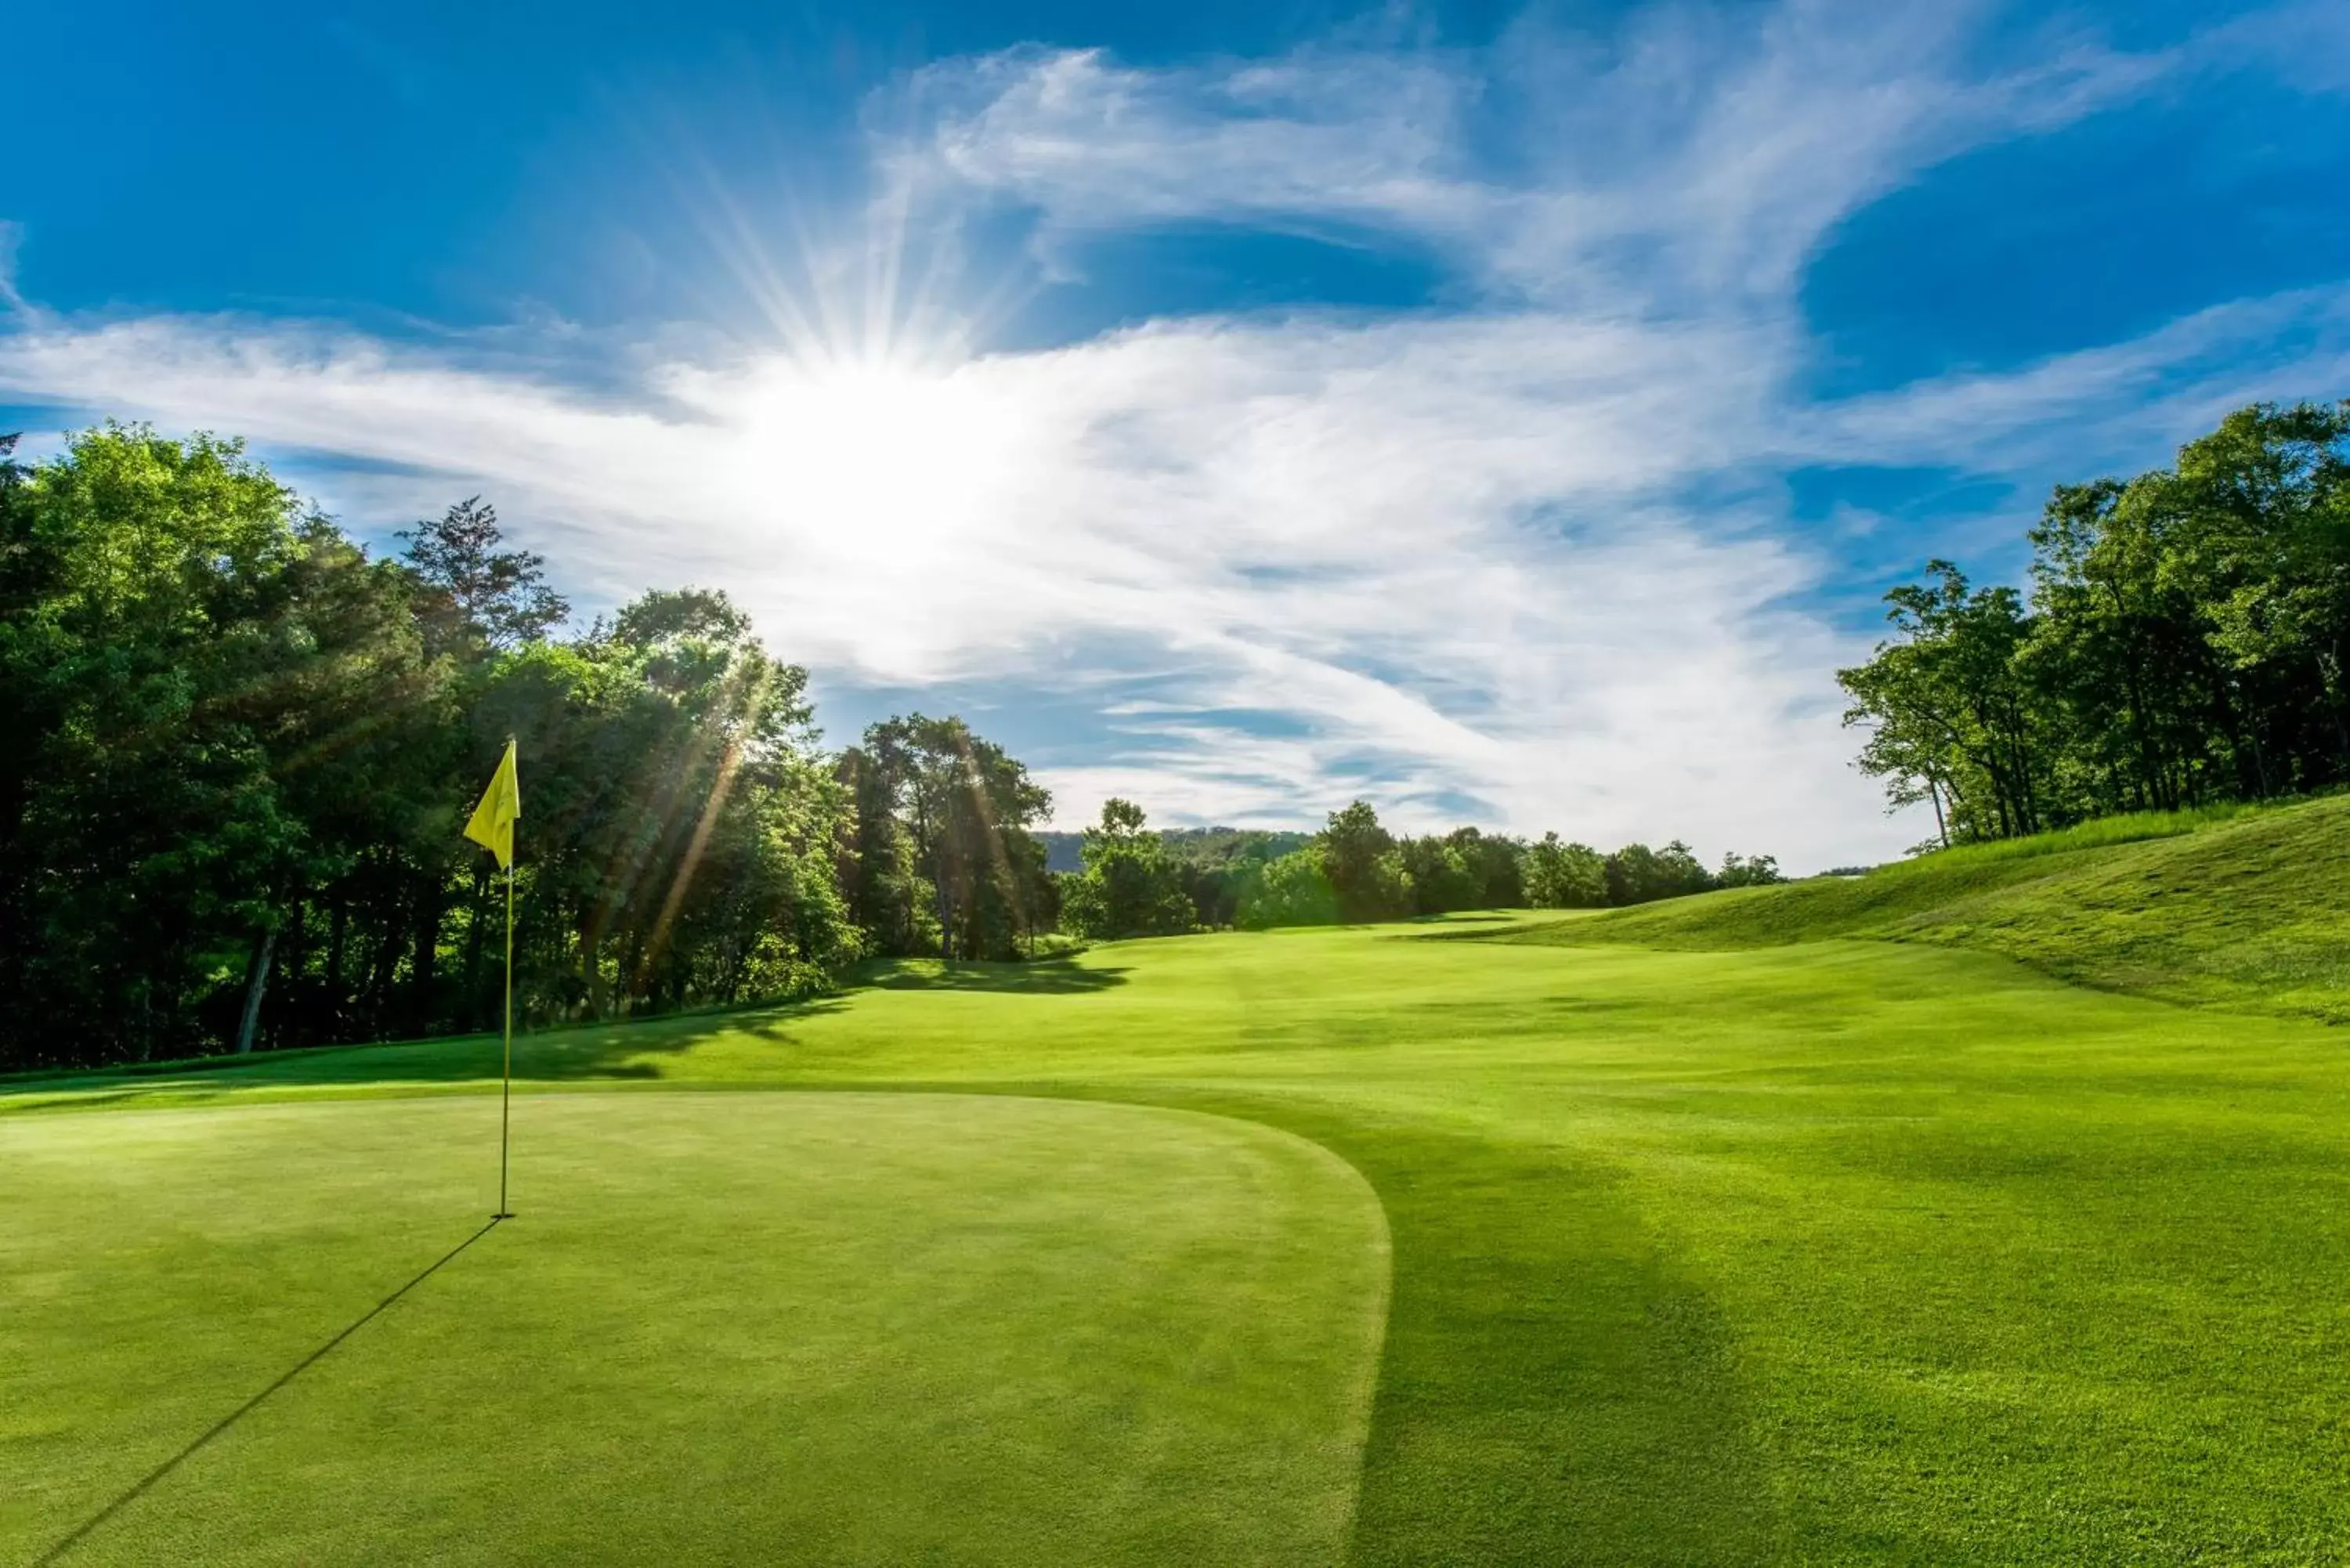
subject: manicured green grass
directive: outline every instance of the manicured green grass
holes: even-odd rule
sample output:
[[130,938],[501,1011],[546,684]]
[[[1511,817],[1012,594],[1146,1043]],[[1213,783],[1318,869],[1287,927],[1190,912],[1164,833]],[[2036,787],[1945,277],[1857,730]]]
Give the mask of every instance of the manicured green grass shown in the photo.
[[1326,1151],[1260,1126],[1181,1112],[999,1097],[665,1094],[533,1099],[515,1171],[520,1217],[478,1235],[495,1194],[494,1101],[468,1097],[14,1119],[2,1144],[12,1214],[0,1251],[7,1399],[0,1422],[0,1562],[37,1557],[436,1260],[463,1251],[84,1536],[66,1560],[96,1563],[771,1563],[1335,1561],[1348,1519],[1386,1299],[1386,1232],[1368,1189]]
[[[1361,1173],[1383,1209],[1393,1262],[1386,1328],[1346,1556],[1354,1563],[2323,1563],[2349,1553],[2350,1049],[2323,1026],[2076,989],[1994,956],[1928,945],[1829,940],[1724,953],[1438,939],[1501,924],[1192,938],[1100,947],[1070,962],[1017,970],[910,966],[874,986],[806,1007],[536,1037],[523,1044],[518,1147],[625,1147],[632,1123],[702,1106],[709,1158],[750,1141],[726,1128],[872,1102],[809,1089],[1046,1097],[1169,1106],[1259,1123],[1319,1144]],[[26,1083],[0,1098],[0,1183],[14,1194],[34,1138],[54,1185],[109,1168],[140,1126],[197,1127],[268,1116],[483,1117],[496,1044],[476,1040],[265,1059],[225,1071]],[[308,1389],[314,1407],[276,1405],[428,1301],[442,1345],[463,1317],[514,1313],[528,1290],[485,1282],[475,1254],[520,1271],[537,1210],[565,1182],[640,1182],[735,1270],[730,1227],[819,1203],[789,1174],[754,1203],[730,1176],[703,1189],[697,1151],[646,1169],[590,1157],[523,1180],[524,1220],[489,1236],[238,1425],[257,1446],[283,1421],[376,1456],[373,1499],[385,1529],[431,1513],[444,1471],[499,1462],[477,1427],[431,1462],[399,1442],[402,1390],[432,1382],[414,1351]],[[693,1376],[691,1331],[642,1330],[644,1360],[598,1368],[590,1304],[659,1230],[570,1228],[558,1285],[497,1353],[577,1381],[535,1394],[533,1478],[616,1452],[598,1410],[640,1380]],[[1235,1399],[1230,1426],[1180,1419],[1193,1373],[1180,1364],[1149,1386],[1205,1456],[1194,1469],[1124,1466],[1166,1526],[1128,1554],[1171,1563],[1229,1561],[1202,1521],[1253,1539],[1256,1516],[1326,1519],[1330,1487],[1268,1488],[1249,1436],[1279,1400]],[[790,1438],[841,1483],[788,1503],[813,1541],[877,1541],[955,1482],[957,1459],[873,1435],[889,1424],[845,1397]],[[746,1515],[757,1450],[785,1423],[715,1417],[691,1439],[663,1430],[668,1462],[608,1473],[644,1539],[708,1543]],[[170,1386],[235,1334],[178,1345],[170,1307],[128,1326],[94,1313],[52,1330],[31,1410],[51,1424],[143,1373]],[[760,1277],[863,1327],[876,1365],[924,1354],[887,1244],[800,1281],[781,1265]],[[1303,1262],[1266,1293],[1360,1309],[1367,1230],[1344,1204],[1303,1200],[1257,1233],[1354,1266],[1356,1282],[1313,1298]],[[1078,1514],[973,1519],[929,1561],[1096,1561]],[[226,1520],[290,1489],[222,1449],[192,1498],[167,1480],[118,1521]],[[155,1448],[185,1444],[305,1343],[290,1331],[182,1404],[154,1407]],[[386,1253],[359,1283],[333,1251],[281,1272],[345,1293],[296,1316],[320,1340],[401,1275]],[[1002,1411],[964,1429],[972,1455],[1067,1452],[1035,1401],[1007,1388]],[[989,1138],[904,1140],[941,1174],[874,1205],[918,1230]],[[0,1496],[28,1466],[95,1505],[138,1463],[80,1479],[47,1438],[0,1449]],[[68,1294],[115,1276],[84,1222],[48,1232],[36,1248]],[[1170,1333],[1140,1285],[1133,1314],[1097,1319],[1101,1345],[1146,1366]],[[295,1200],[254,1172],[214,1176],[182,1200],[224,1215]],[[972,1180],[983,1191],[1057,1193],[1067,1163],[1014,1153]],[[648,1312],[692,1317],[721,1272],[689,1249]],[[989,1341],[1059,1330],[993,1296],[985,1270],[972,1310],[1012,1314]],[[1276,1370],[1257,1386],[1342,1387],[1341,1356],[1323,1353],[1318,1374]],[[1144,1237],[1190,1213],[1190,1178],[1159,1192]],[[482,1204],[454,1192],[412,1199],[462,1231]],[[378,1187],[396,1193],[405,1166],[387,1153]],[[354,1235],[372,1229],[354,1195],[340,1202]],[[265,1268],[253,1310],[286,1293]],[[1303,1423],[1325,1454],[1336,1418]],[[1114,1255],[1120,1229],[1087,1220]]]
[[1765,888],[1742,889],[1532,926],[1511,940],[1570,944],[1617,941],[1697,950],[1861,937],[1965,947],[2001,953],[2074,982],[2171,999],[2350,1021],[2350,797],[2337,796],[2289,807],[2126,816],[2036,838],[1957,848],[1848,878],[1821,878]]

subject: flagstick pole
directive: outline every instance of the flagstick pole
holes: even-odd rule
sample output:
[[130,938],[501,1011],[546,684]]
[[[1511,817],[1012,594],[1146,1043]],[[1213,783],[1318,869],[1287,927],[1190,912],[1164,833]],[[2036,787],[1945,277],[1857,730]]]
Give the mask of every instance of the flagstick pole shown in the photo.
[[510,1141],[511,1070],[513,1015],[513,950],[515,868],[510,860],[507,869],[504,1060],[502,1086],[501,1186],[498,1211],[494,1218],[500,1220],[513,1217],[507,1203],[508,1155]]

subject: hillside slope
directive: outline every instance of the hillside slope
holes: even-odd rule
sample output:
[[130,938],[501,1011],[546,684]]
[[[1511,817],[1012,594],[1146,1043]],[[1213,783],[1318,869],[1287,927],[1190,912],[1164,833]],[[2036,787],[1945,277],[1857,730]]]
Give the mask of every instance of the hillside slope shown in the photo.
[[[1847,938],[1926,942],[1999,952],[2074,982],[2187,1002],[2210,1002],[2339,1021],[2350,1020],[2350,797],[2335,797],[2197,825],[2175,818],[2167,836],[2115,843],[2095,824],[2086,832],[1943,852],[1851,878],[1828,878],[1713,894],[1499,933],[1496,940],[1573,945],[1614,942],[1680,949],[1731,949]],[[2148,836],[2164,830],[2158,819],[2143,826]]]

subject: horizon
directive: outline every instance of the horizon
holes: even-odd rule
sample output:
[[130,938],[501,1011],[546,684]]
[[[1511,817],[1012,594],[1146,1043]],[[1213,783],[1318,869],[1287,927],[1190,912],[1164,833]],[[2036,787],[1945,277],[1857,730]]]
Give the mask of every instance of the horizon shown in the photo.
[[805,664],[833,741],[894,710],[952,711],[1034,765],[1066,832],[1121,794],[1162,826],[1301,832],[1358,795],[1403,832],[1455,826],[1773,855],[1794,873],[1893,858],[1932,829],[1856,772],[1834,676],[1878,640],[1880,596],[1937,555],[2010,582],[2049,485],[2154,466],[2233,406],[2350,392],[2350,217],[2331,194],[2350,167],[2350,20],[2321,5],[1872,8],[1791,5],[1489,7],[850,8],[777,19],[726,5],[673,7],[651,34],[598,13],[241,6],[201,23],[163,7],[26,19],[20,58],[105,53],[105,81],[33,72],[0,114],[15,145],[72,151],[24,163],[0,203],[0,421],[36,456],[106,416],[236,436],[369,544],[479,492],[587,619],[648,587],[723,587],[779,657]]

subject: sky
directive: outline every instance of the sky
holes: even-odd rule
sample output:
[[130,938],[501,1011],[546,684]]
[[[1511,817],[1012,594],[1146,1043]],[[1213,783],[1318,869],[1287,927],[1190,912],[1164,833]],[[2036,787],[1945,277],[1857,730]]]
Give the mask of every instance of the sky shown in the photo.
[[1794,871],[1891,858],[1931,829],[1855,772],[1834,674],[1876,644],[1884,591],[1941,555],[1981,578],[2018,579],[2026,528],[2053,483],[2148,468],[2242,402],[2350,395],[2350,5],[2137,3],[2065,7],[1785,0],[1726,5],[914,4],[130,4],[15,16],[0,135],[0,422],[36,454],[105,417],[234,434],[375,548],[416,518],[479,493],[587,618],[654,585],[723,587],[778,655],[806,664],[833,743],[893,711],[958,711],[1033,766],[1071,826],[1123,794],[1164,823],[1307,826],[1359,795],[1399,828],[1482,827],[1774,855]]

